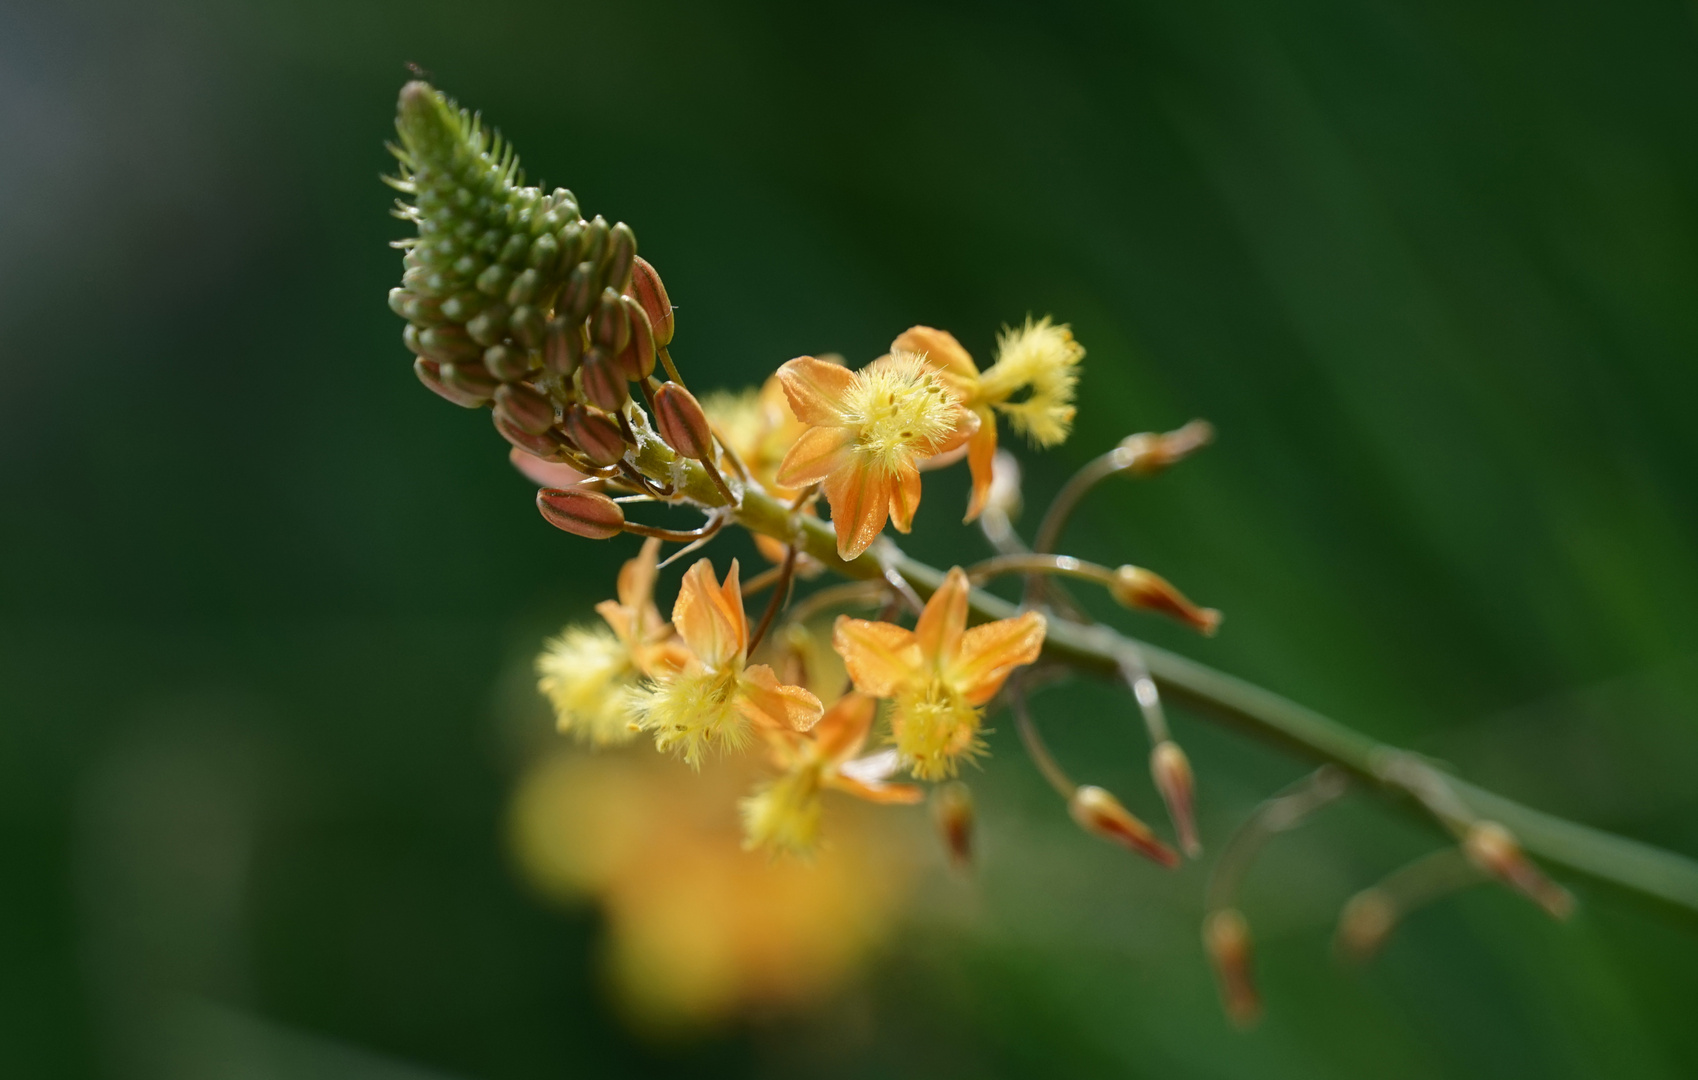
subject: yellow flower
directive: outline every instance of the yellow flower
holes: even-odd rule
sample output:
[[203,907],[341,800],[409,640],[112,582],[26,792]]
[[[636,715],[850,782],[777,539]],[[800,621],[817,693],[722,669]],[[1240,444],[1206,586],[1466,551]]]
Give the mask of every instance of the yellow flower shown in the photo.
[[972,434],[978,423],[938,372],[916,353],[896,350],[856,372],[807,356],[788,361],[777,371],[794,416],[808,428],[787,452],[775,478],[780,485],[798,489],[818,481],[830,505],[840,558],[860,556],[882,530],[888,517],[899,531],[908,532],[921,495],[918,462],[961,446]]
[[599,747],[628,741],[635,732],[635,717],[628,696],[638,677],[681,668],[689,655],[673,635],[673,627],[662,620],[652,600],[660,541],[647,540],[638,556],[624,564],[618,577],[618,601],[605,601],[597,607],[608,627],[570,626],[558,637],[548,641],[536,664],[540,689],[554,707],[559,728]]
[[782,383],[775,374],[769,377],[759,390],[750,389],[735,394],[723,391],[712,393],[702,399],[702,405],[712,427],[723,443],[735,453],[758,482],[776,496],[788,500],[798,492],[778,484],[776,480],[778,469],[789,448],[799,439],[805,428],[790,412]]
[[734,748],[746,743],[751,726],[806,731],[820,719],[823,709],[817,697],[802,687],[780,683],[770,666],[746,664],[749,633],[740,589],[738,564],[734,559],[722,587],[708,559],[703,558],[686,573],[673,612],[672,623],[689,652],[679,669],[656,673],[629,698],[642,728],[654,733],[658,750],[681,749],[685,761],[698,768],[705,751],[713,744]]
[[1036,611],[966,629],[969,586],[965,573],[957,566],[931,597],[912,631],[896,625],[841,616],[836,623],[834,646],[842,656],[857,691],[893,701],[892,732],[895,747],[917,778],[932,780],[955,774],[959,759],[983,748],[978,737],[984,704],[995,695],[1014,668],[1034,661],[1040,653],[1046,629],[1045,617]]
[[834,704],[809,733],[772,729],[767,735],[772,761],[783,771],[782,775],[739,803],[745,834],[744,847],[805,854],[812,850],[818,838],[821,814],[821,792],[829,787],[877,803],[915,803],[922,798],[921,790],[911,785],[891,784],[885,781],[900,764],[895,753],[889,751],[859,758],[876,714],[877,704],[873,697],[851,692]]
[[1068,325],[1054,325],[1048,316],[1035,321],[1029,317],[1020,329],[1007,329],[999,336],[997,362],[982,374],[961,344],[948,332],[925,326],[912,327],[893,342],[892,349],[919,353],[947,379],[980,421],[966,451],[974,485],[966,521],[973,521],[982,511],[991,488],[997,440],[995,410],[1006,414],[1015,429],[1043,448],[1064,442],[1075,414],[1074,398],[1078,376],[1077,367],[1085,351],[1073,338]]

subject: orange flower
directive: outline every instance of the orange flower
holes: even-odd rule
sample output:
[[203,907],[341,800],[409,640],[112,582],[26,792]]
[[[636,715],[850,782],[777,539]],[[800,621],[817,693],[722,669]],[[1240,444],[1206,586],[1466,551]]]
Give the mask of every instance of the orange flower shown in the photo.
[[672,622],[689,653],[679,670],[658,672],[635,696],[633,703],[640,727],[654,733],[658,750],[681,747],[685,761],[698,768],[704,751],[714,743],[737,748],[747,740],[750,726],[806,731],[820,719],[823,709],[817,697],[802,687],[782,684],[768,665],[747,665],[749,634],[740,588],[738,563],[734,559],[723,586],[718,582],[709,559],[703,558],[687,571],[674,607]]
[[833,705],[809,733],[770,728],[766,733],[773,762],[784,774],[739,803],[747,848],[764,847],[801,854],[811,851],[818,837],[821,814],[821,792],[828,787],[877,803],[909,804],[918,802],[924,794],[915,786],[885,782],[900,765],[896,752],[888,751],[858,758],[876,715],[877,703],[872,697],[850,692]]
[[653,591],[658,575],[658,556],[662,541],[651,537],[644,542],[638,557],[624,563],[618,575],[616,589],[617,600],[602,601],[595,608],[626,649],[638,671],[649,676],[682,668],[689,659],[689,652],[677,638],[673,626],[662,618],[653,600]]
[[929,599],[913,631],[888,623],[839,616],[833,640],[859,692],[893,700],[892,733],[896,749],[917,778],[931,780],[954,774],[960,757],[974,755],[983,746],[978,738],[984,704],[995,695],[1014,668],[1035,661],[1041,650],[1047,624],[1042,613],[1032,612],[966,629],[969,587],[965,573],[957,566]]
[[914,353],[895,351],[856,372],[808,356],[789,361],[777,371],[794,416],[808,428],[787,452],[775,478],[779,485],[798,489],[819,481],[831,509],[839,556],[848,560],[861,554],[881,532],[888,517],[899,531],[908,532],[922,492],[917,462],[957,448],[973,434],[978,422],[934,368]]
[[965,520],[971,522],[982,512],[993,481],[993,461],[997,447],[996,409],[1037,446],[1054,446],[1065,440],[1075,412],[1073,403],[1078,364],[1085,354],[1066,325],[1056,326],[1047,317],[1035,321],[1029,318],[1020,329],[1007,329],[999,336],[997,363],[981,373],[965,348],[947,331],[917,325],[899,335],[891,346],[893,354],[900,350],[922,356],[935,368],[979,421],[966,452],[974,486]]

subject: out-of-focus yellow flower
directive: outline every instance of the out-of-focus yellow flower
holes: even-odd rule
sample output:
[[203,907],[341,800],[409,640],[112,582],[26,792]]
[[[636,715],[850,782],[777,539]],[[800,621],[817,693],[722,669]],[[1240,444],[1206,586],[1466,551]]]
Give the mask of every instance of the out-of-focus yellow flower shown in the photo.
[[849,559],[860,555],[881,532],[888,517],[900,532],[908,532],[922,493],[918,462],[960,447],[973,433],[979,423],[936,369],[914,352],[894,351],[857,372],[808,356],[786,362],[777,372],[793,414],[807,428],[786,454],[775,476],[778,484],[797,489],[818,481],[830,505],[840,558]]
[[981,373],[968,353],[949,332],[925,326],[912,327],[892,342],[892,351],[903,350],[922,355],[945,376],[980,422],[968,446],[969,466],[974,484],[966,521],[973,521],[982,511],[993,481],[993,461],[997,447],[995,410],[1005,414],[1015,429],[1043,448],[1064,442],[1075,414],[1074,400],[1079,364],[1085,354],[1067,325],[1055,325],[1048,316],[1036,321],[1028,317],[1022,327],[1005,329],[998,339],[997,361]]
[[567,752],[533,764],[516,789],[510,820],[514,854],[528,881],[545,896],[565,903],[595,902],[605,912],[608,941],[602,958],[620,1010],[637,1028],[656,1034],[682,1033],[773,1009],[802,1007],[826,996],[856,971],[891,929],[915,872],[910,832],[849,802],[833,815],[831,842],[808,861],[762,858],[741,851],[734,796],[756,778],[754,761],[735,758],[696,775],[668,758],[620,754],[586,757]]
[[823,709],[819,699],[803,687],[781,683],[769,666],[747,664],[749,632],[740,589],[738,563],[734,559],[722,587],[708,559],[703,558],[686,572],[673,612],[672,622],[689,653],[684,663],[675,670],[656,673],[629,697],[639,725],[654,734],[658,750],[680,749],[686,762],[697,768],[710,745],[737,748],[747,742],[750,725],[785,730],[807,731],[820,719]]
[[617,601],[603,601],[597,608],[607,627],[572,626],[547,643],[536,664],[540,689],[552,703],[560,729],[598,746],[627,742],[634,734],[636,717],[628,696],[638,677],[678,670],[688,659],[688,651],[674,637],[671,625],[662,620],[652,598],[660,541],[647,540],[638,556],[623,565],[618,578]]
[[822,812],[821,793],[829,787],[875,803],[908,804],[920,801],[924,792],[913,786],[886,782],[901,764],[894,750],[859,758],[877,713],[877,701],[861,693],[849,693],[832,706],[809,733],[774,730],[766,732],[770,758],[782,774],[740,802],[746,847],[801,854],[811,853],[818,838]]
[[716,392],[702,398],[702,405],[712,427],[723,443],[738,456],[755,480],[775,496],[789,500],[797,494],[797,489],[791,489],[777,483],[777,471],[787,452],[807,428],[791,414],[782,384],[774,374],[758,390],[748,389],[738,393]]
[[916,778],[932,780],[955,774],[960,757],[978,753],[982,706],[996,694],[1014,668],[1035,661],[1041,650],[1046,628],[1045,616],[1033,611],[967,629],[966,624],[970,586],[964,572],[957,566],[931,597],[912,631],[894,624],[839,616],[833,640],[858,691],[895,702],[891,720],[894,745]]

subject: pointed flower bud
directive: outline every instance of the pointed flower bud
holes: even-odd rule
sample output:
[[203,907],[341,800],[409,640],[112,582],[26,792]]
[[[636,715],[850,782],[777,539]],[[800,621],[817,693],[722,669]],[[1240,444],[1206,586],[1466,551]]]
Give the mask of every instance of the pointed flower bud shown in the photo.
[[616,422],[605,413],[582,405],[573,405],[566,412],[565,425],[567,433],[592,463],[601,466],[611,466],[622,459],[627,448],[622,431]]
[[670,344],[674,334],[674,313],[666,289],[654,267],[638,255],[634,260],[631,281],[625,291],[642,306],[649,319],[657,347],[664,347]]
[[575,372],[582,358],[585,346],[582,332],[581,323],[571,323],[562,318],[555,318],[549,322],[545,335],[543,354],[545,364],[552,371],[568,378]]
[[618,222],[610,229],[606,271],[603,277],[616,292],[622,291],[628,283],[632,272],[637,246],[633,231],[625,222]]
[[595,263],[587,259],[577,264],[571,272],[557,308],[572,323],[581,323],[589,314],[599,293],[599,280]]
[[638,303],[626,295],[620,299],[625,307],[630,329],[629,341],[618,354],[618,361],[628,380],[637,381],[647,378],[654,370],[657,351],[654,341],[652,328],[646,314]]
[[435,361],[421,356],[416,358],[414,364],[415,374],[424,385],[446,400],[465,408],[477,408],[489,403],[489,397],[463,391],[456,386],[452,387],[445,382],[441,373],[441,366]]
[[537,495],[538,510],[549,523],[564,531],[592,539],[608,539],[623,532],[624,518],[621,507],[605,494],[581,489],[541,488]]
[[1109,591],[1112,597],[1125,607],[1159,612],[1186,623],[1205,635],[1214,635],[1222,618],[1217,610],[1199,608],[1162,577],[1141,567],[1123,565],[1116,570]]
[[1193,773],[1187,757],[1181,748],[1171,740],[1164,740],[1153,748],[1150,761],[1152,777],[1173,822],[1180,846],[1187,856],[1194,859],[1203,853],[1196,829],[1194,811],[1194,782]]
[[616,412],[622,408],[629,395],[629,389],[623,373],[610,353],[598,345],[592,347],[586,352],[580,369],[579,376],[584,395],[589,402],[609,412]]
[[951,865],[958,871],[965,871],[971,868],[974,856],[975,809],[970,789],[961,781],[952,781],[935,789],[933,799],[934,814],[939,832],[944,841]]
[[1203,941],[1211,963],[1217,976],[1223,1007],[1232,1023],[1241,1028],[1247,1028],[1256,1023],[1261,1014],[1261,1000],[1254,982],[1252,963],[1252,944],[1247,924],[1241,912],[1233,907],[1212,912],[1204,922]]
[[502,410],[496,410],[492,418],[497,431],[513,446],[530,454],[548,461],[561,461],[567,458],[568,448],[558,433],[551,429],[539,434],[534,434],[517,425]]
[[630,330],[629,320],[619,294],[611,288],[604,288],[595,306],[591,321],[591,335],[593,341],[615,355],[629,342]]
[[534,435],[541,435],[554,425],[555,419],[554,405],[550,399],[529,385],[522,383],[500,385],[494,392],[495,406],[498,412],[524,431]]
[[1568,891],[1549,879],[1527,856],[1514,836],[1507,828],[1495,822],[1483,821],[1471,826],[1463,840],[1463,849],[1469,860],[1481,869],[1532,900],[1557,919],[1566,919],[1573,911],[1573,897]]
[[1115,466],[1123,473],[1134,476],[1147,476],[1159,473],[1212,442],[1214,435],[1214,427],[1204,420],[1195,420],[1174,431],[1162,434],[1142,433],[1129,436],[1122,441],[1113,452]]
[[709,458],[714,452],[714,440],[706,415],[695,397],[684,387],[676,383],[667,382],[656,391],[654,399],[655,422],[659,433],[665,442],[684,457],[700,461]]
[[1117,799],[1103,788],[1088,785],[1077,788],[1069,802],[1069,810],[1076,823],[1088,832],[1121,845],[1170,869],[1178,865],[1179,856],[1159,840],[1147,826],[1123,807]]

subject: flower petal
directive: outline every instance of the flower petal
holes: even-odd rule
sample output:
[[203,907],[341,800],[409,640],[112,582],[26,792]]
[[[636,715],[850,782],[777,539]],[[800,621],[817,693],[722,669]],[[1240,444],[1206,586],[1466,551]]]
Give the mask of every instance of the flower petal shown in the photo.
[[842,427],[811,427],[804,431],[785,454],[775,476],[775,482],[784,487],[798,488],[824,479],[833,473],[850,467],[851,461],[848,449],[853,440],[853,433]]
[[966,625],[970,586],[963,569],[956,567],[951,569],[944,582],[927,602],[913,631],[922,655],[927,661],[940,662],[945,667],[953,667]]
[[745,669],[738,682],[736,703],[739,711],[752,722],[795,731],[808,731],[819,722],[824,710],[818,698],[803,687],[781,683],[768,665],[751,665]]
[[972,704],[981,705],[995,695],[1014,668],[1035,661],[1041,651],[1047,625],[1044,616],[1037,612],[1027,612],[1015,618],[1000,620],[971,628],[961,639],[958,655],[946,675],[957,691]]
[[776,373],[782,384],[793,415],[803,423],[818,426],[833,426],[841,423],[844,406],[844,396],[853,383],[854,375],[842,366],[806,356],[787,361]]
[[948,434],[933,442],[927,453],[934,456],[950,453],[969,441],[983,426],[979,412],[958,403],[955,408],[953,425]]
[[913,632],[894,624],[840,616],[835,623],[833,647],[842,658],[857,690],[875,697],[892,697],[900,685],[917,674],[921,658]]
[[[714,573],[710,559],[702,558],[686,572],[673,611],[673,622],[684,641],[699,660],[710,668],[719,669],[741,656],[746,642],[746,626],[742,616],[740,596],[735,611],[729,607]],[[735,561],[728,582],[737,578]]]
[[860,751],[870,730],[876,714],[877,704],[876,699],[861,693],[850,692],[829,708],[813,730],[813,735],[820,760],[834,763],[847,760]]
[[921,478],[918,469],[911,463],[899,469],[891,484],[889,503],[890,521],[898,531],[904,533],[910,532],[914,516],[921,498]]
[[968,464],[972,480],[972,489],[969,507],[963,523],[972,523],[983,510],[991,489],[994,476],[993,463],[997,447],[997,429],[994,415],[987,409],[980,409],[978,413],[980,421],[979,428],[967,443]]
[[905,805],[919,803],[924,798],[924,789],[916,785],[878,782],[867,782],[846,776],[833,774],[826,777],[825,783],[832,788],[874,803],[889,805]]
[[836,533],[838,556],[847,561],[862,554],[880,534],[887,518],[892,486],[889,479],[857,464],[852,464],[825,477],[822,488],[830,506],[832,523]]
[[899,350],[923,354],[931,365],[948,374],[976,382],[979,372],[970,355],[950,332],[926,326],[914,326],[900,334],[891,344],[892,353]]

